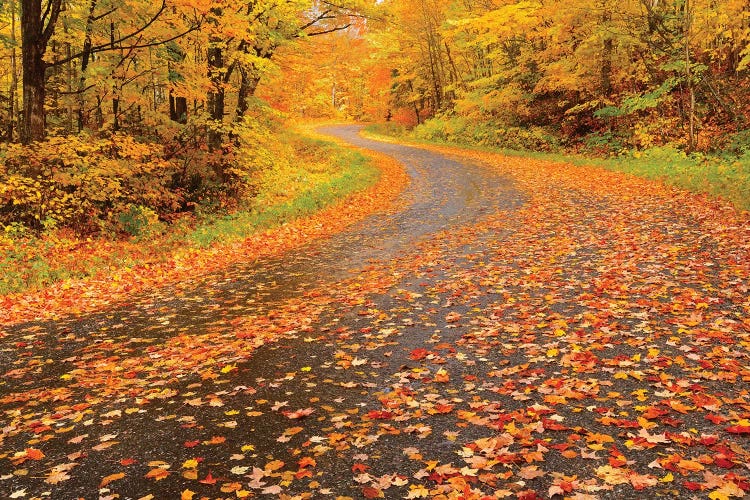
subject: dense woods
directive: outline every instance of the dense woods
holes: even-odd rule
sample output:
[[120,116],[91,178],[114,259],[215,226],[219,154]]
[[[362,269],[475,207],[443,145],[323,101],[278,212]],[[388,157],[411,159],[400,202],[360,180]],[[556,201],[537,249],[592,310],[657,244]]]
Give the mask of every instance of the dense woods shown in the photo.
[[8,232],[67,226],[83,234],[136,226],[204,206],[230,207],[255,194],[256,171],[274,167],[274,128],[281,116],[355,118],[415,126],[419,137],[534,150],[573,150],[602,155],[664,147],[681,154],[719,152],[740,156],[748,151],[750,107],[750,3],[744,0],[522,1],[498,0],[342,0],[244,1],[164,0],[160,2],[96,0],[5,0],[0,3],[0,135],[4,141],[0,166],[0,221]]
[[259,81],[274,68],[274,53],[286,44],[347,29],[364,18],[365,10],[355,2],[256,1],[236,2],[165,0],[159,2],[94,0],[66,2],[59,0],[20,0],[0,3],[3,72],[0,87],[0,122],[5,143],[0,170],[0,220],[8,230],[47,229],[66,225],[82,233],[100,232],[104,228],[126,229],[205,204],[227,206],[253,195],[259,169],[272,166],[278,152],[270,133],[275,121],[273,113],[254,97]]
[[419,499],[454,500],[741,499],[750,493],[750,0],[0,0],[0,499]]
[[[391,73],[387,98],[394,118],[410,126],[439,117],[421,128],[424,136],[532,149],[586,148],[590,153],[670,145],[685,152],[747,149],[750,87],[750,3],[746,1],[657,0],[613,1],[408,0],[384,2],[386,24],[368,34],[371,88],[379,88],[383,68]],[[341,52],[339,57],[352,53],[358,66],[363,58],[354,52]],[[379,121],[389,116],[384,109]]]

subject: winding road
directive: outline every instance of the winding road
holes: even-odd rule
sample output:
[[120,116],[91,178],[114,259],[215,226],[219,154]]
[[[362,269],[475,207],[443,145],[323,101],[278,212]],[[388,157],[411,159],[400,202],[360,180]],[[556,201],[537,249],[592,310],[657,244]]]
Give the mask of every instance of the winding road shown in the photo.
[[[79,318],[13,326],[10,333],[12,338],[34,337],[32,344],[0,349],[0,367],[36,365],[33,376],[5,377],[0,388],[6,400],[0,408],[9,416],[20,403],[7,395],[39,394],[38,400],[26,403],[36,418],[64,422],[90,416],[81,442],[65,443],[76,436],[67,434],[44,442],[43,452],[53,464],[77,463],[70,470],[71,479],[54,484],[44,483],[51,466],[42,471],[31,468],[28,474],[13,477],[8,458],[0,462],[0,496],[6,498],[21,489],[31,496],[52,492],[52,498],[97,498],[101,479],[124,469],[118,461],[134,459],[139,470],[112,484],[111,489],[123,498],[139,498],[152,492],[158,498],[177,498],[186,486],[179,469],[184,461],[202,454],[201,466],[218,478],[240,479],[228,470],[234,467],[262,466],[266,457],[296,462],[290,447],[277,441],[291,422],[283,413],[258,406],[256,400],[289,400],[284,409],[311,403],[305,401],[316,395],[318,405],[345,405],[366,413],[372,404],[370,397],[334,383],[310,383],[325,378],[325,366],[334,365],[338,346],[334,335],[317,342],[307,342],[293,333],[257,349],[232,373],[230,393],[219,406],[186,406],[184,402],[216,393],[221,386],[201,380],[198,365],[175,380],[149,375],[148,387],[169,387],[175,395],[127,413],[133,386],[116,387],[96,369],[110,362],[118,365],[128,356],[159,359],[161,349],[174,354],[168,343],[178,334],[219,336],[231,333],[242,318],[264,316],[291,300],[347,279],[356,279],[363,268],[387,267],[393,258],[415,259],[419,244],[427,245],[443,231],[478,220],[499,210],[511,212],[523,199],[508,180],[485,168],[412,147],[363,139],[357,126],[338,126],[321,130],[354,145],[391,155],[404,164],[412,182],[402,196],[400,211],[374,215],[341,235],[311,244],[284,257],[234,266],[217,275],[199,276],[191,288],[177,292],[162,290],[135,298],[126,306]],[[362,329],[368,317],[353,317],[351,305],[332,303],[323,317],[308,326],[311,334],[331,331],[330,322],[335,322],[336,331]],[[26,418],[13,418],[11,428],[4,429],[2,447],[23,450],[37,426],[30,429]],[[359,492],[356,483],[349,485],[351,464],[341,458],[326,457],[328,471],[344,468],[329,479],[337,493]],[[225,435],[224,447],[197,452],[183,445],[209,433]],[[149,460],[169,462],[171,475],[157,482],[144,479]],[[225,453],[252,445],[255,459],[234,464]],[[67,461],[65,457],[88,445],[114,442],[118,443]],[[331,424],[312,417],[304,421],[310,438]],[[368,299],[385,309],[394,298],[386,294]],[[211,431],[222,419],[237,422],[236,426]],[[331,368],[331,375],[347,382],[349,374]],[[263,410],[263,416],[247,417],[247,407]],[[210,492],[214,486],[197,483],[191,489]],[[90,372],[74,378],[65,375],[76,369]],[[296,372],[303,375],[286,381],[281,375]],[[237,416],[222,418],[227,409],[240,411]],[[422,345],[424,338],[410,339],[407,344]],[[306,374],[299,370],[310,364],[318,366]],[[115,367],[111,367],[113,377],[123,374]],[[65,395],[48,396],[57,388]],[[165,420],[164,413],[178,412]],[[70,410],[78,404],[85,411]],[[178,424],[188,418],[190,426]]]
[[[560,498],[577,494],[584,498],[642,498],[645,487],[662,495],[686,497],[710,470],[715,486],[743,493],[749,445],[718,427],[704,430],[708,418],[730,425],[748,413],[750,405],[732,383],[750,375],[747,348],[740,349],[723,365],[712,354],[717,341],[728,342],[742,331],[744,277],[727,284],[718,244],[690,230],[693,221],[641,205],[665,230],[644,229],[624,220],[611,196],[587,197],[560,182],[551,182],[563,208],[538,223],[521,213],[530,196],[498,169],[424,149],[363,139],[357,127],[341,126],[323,130],[358,147],[391,155],[404,165],[412,181],[394,210],[371,216],[346,232],[277,258],[233,265],[220,273],[195,277],[191,285],[158,290],[94,315],[11,326],[0,339],[0,498],[102,499],[295,498]],[[714,337],[669,337],[711,317]],[[675,302],[692,289],[692,311],[675,310]],[[677,254],[661,247],[687,251],[685,263],[672,267]],[[656,206],[668,206],[668,199],[644,192]],[[615,238],[622,232],[631,239],[621,245]],[[675,482],[675,476],[689,477],[693,483]],[[729,468],[741,479],[726,479]],[[671,280],[665,288],[654,276]]]

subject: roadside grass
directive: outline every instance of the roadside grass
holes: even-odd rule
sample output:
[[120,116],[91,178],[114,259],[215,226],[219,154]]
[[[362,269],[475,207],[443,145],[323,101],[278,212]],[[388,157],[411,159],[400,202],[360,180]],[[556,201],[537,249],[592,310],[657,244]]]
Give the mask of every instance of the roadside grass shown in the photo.
[[258,173],[256,196],[235,212],[222,215],[186,216],[163,228],[163,232],[125,239],[105,235],[99,238],[78,238],[71,231],[57,230],[40,235],[14,231],[12,227],[0,233],[0,296],[40,289],[56,283],[79,279],[118,279],[119,273],[140,266],[166,262],[175,254],[186,250],[206,248],[218,243],[230,243],[308,215],[327,207],[353,193],[375,185],[381,173],[369,159],[360,153],[333,142],[313,138],[302,131],[280,133],[279,140],[287,143],[287,155],[276,162],[273,168]]
[[374,124],[365,128],[365,133],[376,137],[407,139],[415,144],[460,146],[468,149],[496,153],[516,157],[525,157],[556,162],[563,162],[581,166],[597,166],[661,182],[696,193],[704,194],[731,202],[737,209],[750,211],[750,150],[746,150],[743,155],[708,155],[697,153],[688,155],[677,149],[666,147],[656,147],[641,151],[628,151],[618,156],[610,157],[593,157],[569,154],[517,150],[470,144],[452,141],[418,139],[409,134],[404,128],[394,124]]
[[198,224],[188,236],[188,240],[199,247],[206,247],[218,241],[226,242],[241,239],[255,233],[313,213],[328,206],[354,192],[362,190],[376,183],[380,173],[363,154],[330,142],[304,137],[302,141],[306,147],[300,154],[300,161],[293,164],[287,163],[278,170],[263,172],[259,185],[259,192],[246,209],[218,218],[213,218]]

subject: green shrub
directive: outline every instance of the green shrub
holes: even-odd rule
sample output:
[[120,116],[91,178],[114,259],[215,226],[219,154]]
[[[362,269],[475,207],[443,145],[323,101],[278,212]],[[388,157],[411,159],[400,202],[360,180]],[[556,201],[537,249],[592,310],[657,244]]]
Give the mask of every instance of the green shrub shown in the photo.
[[118,229],[134,237],[152,236],[163,232],[165,225],[159,221],[159,216],[155,211],[147,207],[140,205],[129,205],[126,210],[120,212],[117,216]]
[[732,135],[727,146],[727,151],[738,155],[746,155],[750,154],[750,129],[746,129]]
[[435,141],[491,147],[495,148],[531,151],[559,151],[561,146],[560,139],[543,127],[531,127],[527,128],[508,126],[503,126],[490,122],[476,122],[462,116],[454,116],[450,117],[436,117],[413,129],[413,137],[422,140]]
[[395,122],[382,123],[372,124],[365,127],[365,131],[374,134],[393,137],[402,137],[407,133],[407,129],[405,126]]
[[602,133],[593,133],[588,135],[583,138],[583,152],[596,155],[606,156],[618,153],[625,147],[622,138],[610,132],[604,132]]

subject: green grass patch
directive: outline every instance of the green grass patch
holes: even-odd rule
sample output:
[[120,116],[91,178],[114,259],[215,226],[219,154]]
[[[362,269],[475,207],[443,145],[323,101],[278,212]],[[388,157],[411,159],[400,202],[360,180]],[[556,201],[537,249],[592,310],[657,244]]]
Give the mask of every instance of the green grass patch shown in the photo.
[[575,165],[596,166],[662,182],[668,185],[726,200],[741,210],[750,210],[750,149],[736,154],[712,155],[697,153],[687,154],[677,149],[668,147],[656,147],[641,151],[626,151],[617,156],[603,158],[599,157],[504,148],[456,140],[454,135],[443,138],[433,136],[429,138],[421,137],[393,127],[369,126],[364,129],[366,134],[405,139],[418,144],[459,146],[472,150],[483,151],[518,157],[526,157],[557,162],[567,162]]
[[262,184],[261,191],[247,209],[199,224],[189,236],[190,241],[200,247],[206,247],[217,241],[230,241],[244,238],[252,234],[316,212],[357,191],[365,189],[375,184],[379,178],[380,171],[362,154],[331,143],[306,139],[305,144],[317,154],[323,155],[319,160],[285,166],[283,171],[270,176]]

